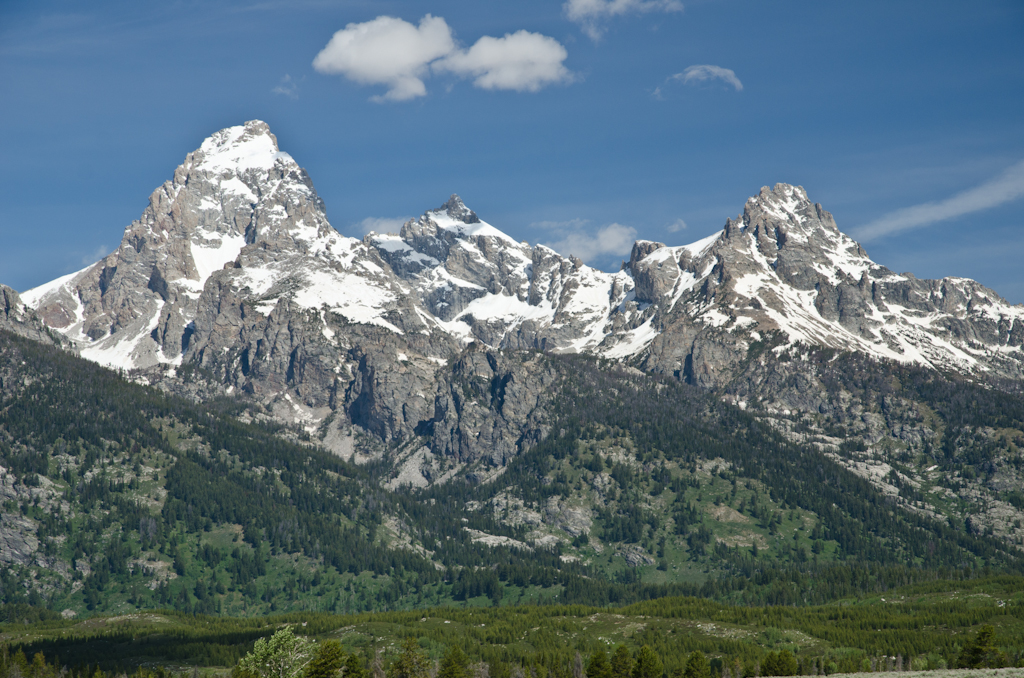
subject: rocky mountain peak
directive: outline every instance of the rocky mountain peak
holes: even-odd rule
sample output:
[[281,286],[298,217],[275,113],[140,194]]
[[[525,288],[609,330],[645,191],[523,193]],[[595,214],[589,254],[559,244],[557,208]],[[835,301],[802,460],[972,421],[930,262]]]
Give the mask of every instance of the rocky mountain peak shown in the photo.
[[78,273],[28,292],[28,300],[46,322],[83,346],[83,356],[120,367],[144,367],[167,362],[179,362],[191,335],[190,327],[207,281],[226,266],[236,266],[243,249],[252,246],[279,253],[315,253],[327,246],[336,233],[327,222],[323,205],[307,175],[288,154],[280,152],[277,141],[266,123],[258,120],[220,130],[205,140],[174,172],[172,178],[154,191],[142,216],[127,226],[116,252]]
[[452,194],[447,202],[436,211],[444,211],[451,219],[467,224],[473,224],[481,222],[476,213],[468,208],[457,194]]
[[786,244],[786,236],[791,233],[795,233],[798,243],[815,237],[818,231],[837,233],[838,229],[830,215],[808,199],[806,192],[802,187],[779,183],[772,188],[762,187],[757,195],[751,197],[746,201],[742,215],[733,220],[728,220],[725,231],[730,238],[736,232],[752,231],[759,238],[768,237],[777,242],[779,249]]
[[230,171],[237,173],[250,169],[269,170],[277,160],[291,161],[291,157],[279,150],[277,139],[265,122],[258,120],[251,120],[242,125],[226,128],[215,133],[206,139],[193,155],[195,167],[212,171]]
[[635,270],[639,262],[644,259],[653,252],[667,246],[663,243],[645,240],[636,240],[631,250],[628,266],[631,270]]
[[811,203],[802,187],[777,183],[773,188],[763,187],[758,194],[747,200],[742,215],[727,222],[717,249],[729,269],[745,273],[755,269],[770,270],[789,284],[801,289],[812,289],[824,280],[834,285],[841,279],[851,278],[858,281],[868,270],[880,268],[870,260],[861,246],[839,230],[832,215],[817,204]]

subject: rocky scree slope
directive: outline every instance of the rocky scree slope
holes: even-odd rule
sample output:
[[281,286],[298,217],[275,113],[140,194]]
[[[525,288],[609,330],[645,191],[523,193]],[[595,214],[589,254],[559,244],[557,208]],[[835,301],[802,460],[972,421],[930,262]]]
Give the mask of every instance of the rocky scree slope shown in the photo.
[[[800,187],[779,184],[749,199],[742,214],[714,236],[681,248],[639,240],[621,272],[604,273],[544,247],[521,244],[479,218],[457,196],[405,224],[398,234],[369,234],[360,241],[333,230],[308,175],[283,151],[264,122],[253,121],[212,134],[153,194],[141,218],[127,227],[118,250],[94,265],[23,294],[26,304],[88,358],[199,398],[216,393],[243,395],[283,420],[297,422],[343,456],[366,459],[398,445],[396,481],[423,485],[478,464],[485,477],[544,434],[546,377],[520,351],[580,352],[630,363],[646,371],[670,375],[770,412],[799,412],[821,407],[824,392],[793,384],[776,389],[758,368],[795,355],[787,370],[818,384],[805,349],[818,346],[985,378],[1024,379],[1024,311],[973,281],[956,278],[925,282],[875,264]],[[485,385],[483,397],[467,398],[470,382]]]

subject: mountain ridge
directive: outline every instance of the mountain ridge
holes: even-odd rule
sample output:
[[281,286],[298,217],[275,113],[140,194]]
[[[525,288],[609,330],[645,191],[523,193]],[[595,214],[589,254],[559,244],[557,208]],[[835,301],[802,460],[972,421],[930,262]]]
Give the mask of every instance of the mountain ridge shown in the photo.
[[[992,291],[966,279],[919,280],[878,266],[799,185],[764,187],[716,234],[684,247],[637,240],[620,272],[602,272],[541,245],[521,244],[482,219],[456,196],[404,224],[399,233],[346,237],[332,228],[310,178],[279,145],[265,122],[253,121],[212,134],[153,194],[141,218],[128,226],[118,249],[99,263],[22,294],[27,307],[89,359],[130,372],[138,379],[199,399],[218,394],[245,398],[273,418],[298,425],[346,458],[370,460],[397,446],[395,476],[421,483],[449,477],[448,463],[485,479],[546,434],[544,408],[529,388],[544,388],[545,377],[522,361],[497,359],[493,350],[586,353],[699,386],[766,413],[846,411],[847,405],[829,396],[807,354],[814,347],[859,352],[875,360],[920,365],[980,379],[1024,380],[1024,306],[1012,306]],[[457,381],[477,379],[508,395],[487,405],[460,397]],[[786,371],[801,383],[780,378],[778,361],[788,361]],[[380,444],[356,443],[362,431]]]
[[[621,359],[643,353],[659,331],[644,325],[651,316],[628,306],[633,301],[669,315],[686,292],[701,295],[702,304],[690,304],[689,320],[732,331],[751,325],[783,331],[793,342],[850,347],[877,357],[964,370],[1020,370],[995,356],[978,356],[978,345],[1010,352],[1024,343],[1024,307],[1012,306],[981,285],[956,277],[927,282],[895,274],[871,261],[857,243],[839,231],[832,216],[797,187],[781,183],[749,199],[740,218],[728,220],[722,231],[694,244],[675,247],[639,240],[619,273],[604,273],[542,246],[528,247],[483,221],[454,194],[443,206],[403,225],[399,234],[368,234],[360,243],[331,229],[308,175],[283,151],[265,123],[254,121],[213,134],[175,170],[174,178],[155,191],[142,218],[128,227],[116,253],[82,271],[25,292],[24,297],[46,322],[82,346],[85,356],[124,369],[180,364],[188,352],[189,324],[197,317],[204,283],[225,267],[242,269],[236,280],[265,298],[256,310],[270,312],[266,293],[287,274],[281,260],[256,255],[256,249],[323,260],[350,272],[341,283],[359,288],[339,298],[317,292],[337,280],[307,276],[304,308],[331,306],[355,323],[376,324],[402,335],[406,330],[386,319],[387,311],[406,310],[396,296],[412,293],[420,302],[407,322],[419,320],[457,342],[481,341],[493,347],[580,351]],[[912,331],[913,314],[888,312],[894,296],[910,302],[906,311],[953,315],[966,335],[958,344],[934,335],[958,323],[946,318],[943,327]],[[144,287],[162,303],[160,309],[126,308],[120,288],[140,289]],[[136,344],[146,343],[135,321],[146,316],[156,347],[126,346],[125,329]],[[515,308],[498,310],[486,302],[491,295],[504,295]],[[986,321],[996,329],[967,327]],[[735,313],[723,312],[720,295]]]

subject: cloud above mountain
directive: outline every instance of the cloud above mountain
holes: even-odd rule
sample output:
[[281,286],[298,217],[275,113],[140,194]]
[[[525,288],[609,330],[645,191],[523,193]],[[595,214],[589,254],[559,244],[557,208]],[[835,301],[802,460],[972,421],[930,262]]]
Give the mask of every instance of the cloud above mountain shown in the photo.
[[521,30],[511,34],[507,34],[502,38],[483,36],[468,50],[455,51],[433,65],[434,70],[451,72],[461,76],[474,78],[474,85],[484,89],[502,89],[535,92],[547,85],[571,81],[572,75],[563,64],[568,55],[566,50],[556,39],[536,33]]
[[688,228],[687,224],[682,218],[678,218],[667,226],[666,229],[669,233],[676,233],[684,230]]
[[473,79],[473,84],[481,89],[536,92],[548,85],[572,81],[572,74],[563,64],[569,54],[555,38],[523,30],[499,38],[484,36],[468,49],[458,48],[451,29],[442,17],[434,17],[428,14],[416,25],[395,17],[381,16],[365,23],[351,23],[336,33],[313,61],[314,69],[325,74],[338,74],[360,84],[388,86],[386,94],[370,97],[374,101],[405,101],[427,95],[425,79],[431,73],[451,73],[460,77]]
[[406,216],[404,217],[367,217],[352,226],[352,232],[364,236],[371,232],[383,234],[392,233],[398,233],[402,227],[412,217]]
[[1001,174],[980,185],[956,194],[944,200],[925,203],[893,211],[853,231],[853,236],[859,240],[865,242],[912,229],[924,227],[935,223],[995,207],[1024,197],[1024,160],[1004,170]]
[[609,224],[591,233],[582,228],[583,222],[575,221],[569,223],[571,230],[555,227],[556,231],[561,229],[563,237],[559,240],[542,244],[565,256],[576,256],[585,263],[589,263],[599,258],[611,255],[627,256],[638,235],[635,228],[616,223]]
[[607,20],[621,15],[655,12],[682,12],[683,4],[677,0],[568,0],[563,4],[563,9],[566,15],[570,20],[579,24],[584,33],[594,40],[599,40],[604,33]]
[[389,86],[387,92],[374,100],[402,101],[426,95],[426,87],[422,78],[427,73],[429,63],[452,52],[456,48],[451,30],[443,18],[427,14],[417,26],[398,18],[382,16],[366,23],[351,23],[336,33],[314,59],[313,66],[317,71],[327,74],[340,74],[360,84],[381,84]]

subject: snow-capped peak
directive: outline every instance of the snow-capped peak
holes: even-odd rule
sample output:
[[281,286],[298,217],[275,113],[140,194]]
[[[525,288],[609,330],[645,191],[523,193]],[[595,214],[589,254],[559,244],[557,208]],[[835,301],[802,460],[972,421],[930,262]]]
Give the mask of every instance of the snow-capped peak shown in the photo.
[[434,228],[451,233],[459,237],[469,237],[480,236],[496,238],[518,247],[518,242],[500,230],[485,222],[481,221],[474,211],[468,208],[457,194],[452,194],[448,201],[438,208],[426,212],[420,219],[420,224],[429,228]]
[[457,194],[452,194],[447,202],[439,208],[430,212],[434,213],[443,212],[450,218],[466,224],[480,223],[480,220],[474,211],[468,208]]
[[240,173],[250,169],[270,170],[278,160],[294,163],[290,155],[279,150],[277,139],[265,122],[257,120],[247,122],[243,125],[226,128],[215,133],[205,140],[198,150],[201,157],[195,168],[218,172],[229,170]]
[[805,189],[801,186],[796,186],[778,182],[773,188],[763,186],[757,195],[748,198],[746,205],[749,207],[758,206],[767,211],[771,211],[781,218],[785,218],[787,214],[795,215],[800,208],[811,205]]

